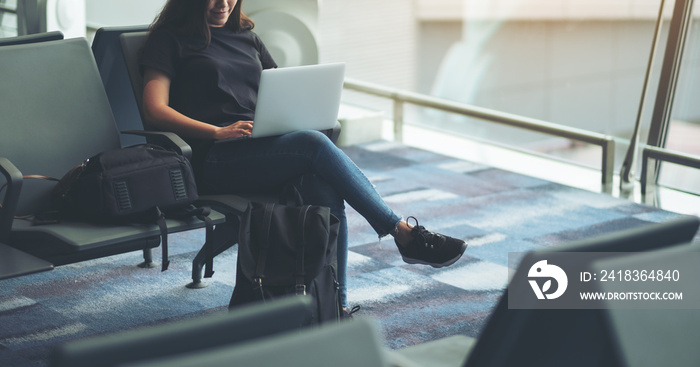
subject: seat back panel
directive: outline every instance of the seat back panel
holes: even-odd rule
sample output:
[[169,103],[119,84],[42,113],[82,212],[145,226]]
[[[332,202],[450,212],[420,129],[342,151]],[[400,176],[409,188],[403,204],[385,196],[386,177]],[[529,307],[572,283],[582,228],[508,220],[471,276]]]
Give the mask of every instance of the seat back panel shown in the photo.
[[[0,156],[7,158],[25,175],[36,174],[60,178],[71,168],[93,155],[102,151],[119,147],[119,136],[99,73],[87,41],[81,38],[21,45],[0,47],[0,110],[2,114],[0,121]],[[17,214],[30,214],[43,210],[48,203],[49,193],[55,183],[37,180],[24,180]]]

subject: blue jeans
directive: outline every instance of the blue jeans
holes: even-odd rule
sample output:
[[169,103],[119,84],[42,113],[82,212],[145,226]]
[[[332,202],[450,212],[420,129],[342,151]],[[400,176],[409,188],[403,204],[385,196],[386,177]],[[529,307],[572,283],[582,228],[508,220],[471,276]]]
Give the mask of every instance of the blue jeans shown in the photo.
[[278,190],[286,184],[306,174],[315,174],[330,187],[324,190],[310,189],[316,194],[304,197],[308,204],[328,206],[333,214],[340,220],[340,228],[338,236],[338,279],[340,284],[341,304],[347,307],[347,292],[346,283],[348,244],[348,233],[344,202],[346,202],[367,220],[380,237],[388,234],[395,230],[401,218],[388,207],[375,189],[373,185],[345,153],[333,144],[327,136],[317,131],[298,131],[281,136],[255,139],[245,139],[234,142],[214,145],[207,154],[201,172],[201,184],[206,192],[222,194],[227,193],[262,193]]

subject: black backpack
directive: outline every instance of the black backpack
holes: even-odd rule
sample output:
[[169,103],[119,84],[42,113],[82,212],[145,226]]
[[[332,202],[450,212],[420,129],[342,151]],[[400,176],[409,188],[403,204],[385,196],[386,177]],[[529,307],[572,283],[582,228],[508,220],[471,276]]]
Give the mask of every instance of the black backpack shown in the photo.
[[235,289],[230,301],[229,308],[256,301],[266,301],[281,297],[292,295],[311,297],[313,306],[311,324],[340,320],[341,309],[336,271],[337,259],[336,255],[339,220],[331,214],[328,207],[309,205],[287,205],[271,203],[251,203],[241,217]]

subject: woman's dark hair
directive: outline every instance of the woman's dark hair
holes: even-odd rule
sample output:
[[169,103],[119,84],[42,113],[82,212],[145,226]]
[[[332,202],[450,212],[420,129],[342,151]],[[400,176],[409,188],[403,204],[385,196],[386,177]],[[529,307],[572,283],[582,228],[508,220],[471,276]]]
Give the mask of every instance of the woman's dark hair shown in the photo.
[[[210,43],[211,37],[209,26],[207,22],[207,13],[208,5],[210,0],[167,0],[166,4],[150,26],[149,31],[165,28],[170,30],[177,34],[184,35],[200,35],[204,37],[205,41],[205,47]],[[250,30],[254,28],[254,22],[248,17],[242,13],[241,8],[243,0],[238,0],[227,22],[224,26],[235,31],[244,30]]]

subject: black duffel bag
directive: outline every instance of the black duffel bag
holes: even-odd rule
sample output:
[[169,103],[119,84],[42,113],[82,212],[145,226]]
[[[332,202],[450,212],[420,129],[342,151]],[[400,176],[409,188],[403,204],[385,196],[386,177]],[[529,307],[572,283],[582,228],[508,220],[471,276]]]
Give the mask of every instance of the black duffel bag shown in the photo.
[[[196,207],[192,204],[199,198],[191,164],[184,156],[156,145],[142,144],[103,152],[91,157],[68,172],[57,184],[52,193],[53,207],[61,218],[108,224],[137,223],[156,223],[160,227],[163,256],[162,271],[168,268],[167,228],[165,222],[166,217],[181,219],[192,217],[197,217],[205,222],[207,227],[207,239],[214,227],[208,217],[210,210],[206,207]],[[207,277],[212,275],[210,255],[207,265]]]
[[98,222],[113,223],[118,221],[127,222],[137,220],[156,206],[161,210],[176,210],[189,205],[198,199],[197,189],[189,160],[181,155],[156,145],[143,144],[103,152],[89,158],[66,174],[56,186],[53,192],[54,204],[64,216]]

